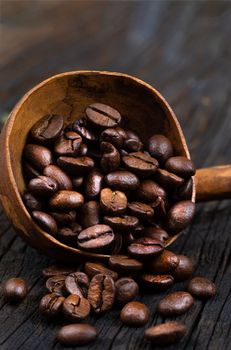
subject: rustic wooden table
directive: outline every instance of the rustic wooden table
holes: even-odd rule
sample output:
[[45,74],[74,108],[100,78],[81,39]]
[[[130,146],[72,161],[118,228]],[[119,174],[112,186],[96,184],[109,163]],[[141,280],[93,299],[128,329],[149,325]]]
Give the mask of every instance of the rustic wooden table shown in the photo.
[[[231,133],[230,64],[231,60],[230,41],[231,3],[226,1],[169,1],[125,1],[121,2],[85,1],[29,1],[13,1],[1,0],[1,29],[0,88],[1,100],[0,111],[3,120],[19,98],[31,87],[45,78],[56,73],[84,68],[125,72],[137,76],[153,85],[165,96],[174,109],[180,121],[197,167],[231,163]],[[212,300],[206,303],[198,301],[191,311],[179,319],[187,324],[188,332],[183,341],[178,345],[168,349],[231,350],[231,208],[230,201],[224,201],[198,205],[195,219],[185,235],[180,238],[173,246],[174,251],[186,254],[193,259],[196,267],[195,274],[210,277],[217,285],[219,289],[218,295]],[[30,291],[28,297],[17,307],[6,304],[2,297],[0,301],[0,350],[62,349],[54,340],[56,329],[60,324],[46,322],[38,313],[38,302],[44,291],[44,282],[41,273],[42,268],[50,264],[51,260],[41,255],[35,250],[26,245],[16,234],[4,215],[1,211],[0,222],[0,282],[12,276],[21,276],[30,283]],[[132,329],[124,326],[119,322],[118,311],[113,311],[98,319],[91,318],[91,322],[95,324],[99,330],[99,338],[95,343],[84,349],[152,349],[151,345],[145,342],[142,337],[144,329]],[[158,294],[141,297],[152,309],[152,316],[149,325],[162,321],[154,312]],[[184,286],[179,284],[174,287],[175,291]]]

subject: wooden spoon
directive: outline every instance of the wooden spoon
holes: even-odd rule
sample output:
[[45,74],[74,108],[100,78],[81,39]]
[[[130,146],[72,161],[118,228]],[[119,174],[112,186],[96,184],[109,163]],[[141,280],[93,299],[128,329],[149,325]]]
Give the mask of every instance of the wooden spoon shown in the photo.
[[[84,259],[98,260],[107,259],[108,255],[88,253],[65,245],[41,229],[32,219],[24,205],[21,196],[25,189],[25,184],[22,172],[22,156],[23,150],[29,130],[41,117],[49,113],[60,114],[66,116],[65,124],[67,124],[83,116],[86,106],[94,102],[102,102],[118,109],[122,115],[127,128],[138,132],[144,140],[156,133],[164,134],[170,138],[174,146],[176,154],[190,158],[188,148],[180,126],[174,113],[166,101],[157,90],[144,82],[131,76],[119,73],[92,71],[78,71],[60,74],[47,79],[28,92],[18,103],[13,110],[0,135],[0,167],[1,171],[0,196],[4,210],[15,228],[29,244],[50,256],[63,260],[72,262]],[[231,198],[231,166],[198,170],[196,175],[197,193],[197,199],[204,200]],[[193,179],[192,201],[195,201],[195,180]],[[177,235],[168,240],[167,245],[171,244],[179,235]]]

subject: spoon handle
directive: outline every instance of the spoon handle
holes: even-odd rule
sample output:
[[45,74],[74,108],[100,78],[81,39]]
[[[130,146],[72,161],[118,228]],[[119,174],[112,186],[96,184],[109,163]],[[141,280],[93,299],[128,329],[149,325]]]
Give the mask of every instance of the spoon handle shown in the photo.
[[208,168],[198,169],[195,176],[196,182],[196,201],[198,202],[215,200],[222,199],[231,199],[231,165],[224,165],[218,166]]

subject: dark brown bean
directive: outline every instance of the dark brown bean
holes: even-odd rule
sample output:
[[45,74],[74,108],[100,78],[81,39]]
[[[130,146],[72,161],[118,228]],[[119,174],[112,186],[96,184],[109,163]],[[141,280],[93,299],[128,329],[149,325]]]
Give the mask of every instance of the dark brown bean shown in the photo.
[[177,267],[179,263],[179,259],[177,255],[172,252],[168,250],[164,250],[161,254],[156,257],[151,261],[149,262],[148,266],[148,270],[155,274],[168,274],[173,272]]
[[194,304],[194,300],[192,296],[187,292],[179,291],[168,294],[165,297],[161,299],[157,306],[157,312],[164,317],[168,317],[181,315],[188,311],[193,305]]
[[88,228],[88,227],[96,225],[100,223],[101,216],[100,207],[99,203],[95,201],[89,201],[84,204],[81,209],[81,223],[83,227],[84,228]]
[[69,131],[67,132],[66,132],[57,139],[54,146],[54,152],[59,156],[77,156],[80,152],[80,148],[82,141],[82,137],[77,133],[73,131]]
[[121,252],[123,243],[123,238],[122,234],[118,233],[115,233],[115,238],[113,247],[111,251],[111,254],[119,254]]
[[152,218],[154,214],[154,211],[152,207],[151,206],[141,202],[132,202],[128,204],[128,209],[131,215],[136,216],[140,219],[143,220],[147,220]]
[[70,211],[68,212],[50,212],[50,215],[53,217],[60,227],[66,227],[64,226],[69,225],[75,222],[76,218],[76,211]]
[[41,300],[39,306],[39,311],[45,316],[49,318],[55,318],[59,315],[61,314],[62,308],[63,303],[65,299],[65,297],[57,295],[53,293],[52,293],[45,295]]
[[78,236],[77,242],[80,249],[88,250],[93,251],[101,251],[111,246],[115,238],[115,236],[113,230],[107,225],[94,225],[82,231]]
[[216,294],[216,288],[215,284],[208,279],[207,278],[199,277],[194,277],[188,284],[187,288],[188,292],[194,296],[202,299],[206,299],[212,297]]
[[74,346],[85,345],[90,343],[94,341],[97,337],[97,332],[96,328],[88,324],[71,324],[64,326],[58,331],[57,338],[58,342],[66,346]]
[[100,163],[102,170],[106,173],[108,173],[114,171],[118,169],[120,165],[120,155],[118,151],[115,147],[115,146],[111,144],[108,142],[101,142],[100,146],[101,148],[102,153],[102,157]]
[[51,164],[52,164],[53,158],[52,160],[52,155],[51,151],[47,148],[43,146],[39,145],[31,144],[27,144],[24,149],[24,154],[29,163],[37,169],[41,171],[47,166]]
[[128,254],[135,258],[140,259],[148,259],[154,257],[154,256],[159,254],[163,251],[164,247],[163,243],[161,241],[153,239],[147,237],[143,237],[136,240],[129,246],[128,247]]
[[179,259],[179,263],[176,268],[173,272],[174,279],[178,281],[181,281],[186,280],[190,278],[192,274],[194,269],[192,261],[186,256],[182,255],[177,255],[178,259]]
[[138,227],[139,222],[138,218],[137,218],[133,216],[124,215],[122,216],[117,217],[105,216],[104,219],[104,223],[112,227],[115,231],[119,231],[128,232],[128,231],[134,229],[137,225]]
[[52,216],[44,212],[35,210],[37,211],[32,211],[31,215],[32,217],[41,228],[46,232],[51,234],[52,235],[56,235],[58,230],[56,222]]
[[84,177],[82,176],[75,176],[77,177],[72,177],[72,183],[73,187],[75,190],[82,186],[84,179]]
[[[58,230],[57,234],[57,238],[62,242],[68,244],[72,244],[76,243],[77,238],[79,233],[82,231],[82,227],[78,224],[76,223],[72,223],[71,227],[63,227]],[[74,226],[72,225],[75,224]]]
[[58,183],[53,179],[47,176],[43,176],[41,175],[36,178],[32,179],[29,181],[28,186],[29,191],[33,193],[35,196],[44,197],[50,196],[57,192],[58,188]]
[[76,272],[68,275],[65,280],[65,286],[68,293],[77,295],[82,298],[85,297],[86,299],[88,290],[89,284],[89,279],[87,275],[85,273],[81,272]]
[[151,327],[145,330],[145,334],[144,335],[145,339],[151,341],[153,345],[170,345],[179,342],[186,332],[186,327],[185,325],[178,322],[172,321],[173,322],[168,322],[154,326]]
[[169,158],[165,164],[165,169],[175,174],[184,178],[187,178],[195,174],[195,167],[192,161],[189,159],[185,157],[179,156],[175,156],[177,157],[173,157]]
[[46,282],[46,287],[50,292],[55,294],[58,295],[62,296],[66,294],[65,285],[65,280],[66,276],[64,275],[57,275],[50,277]]
[[173,147],[171,142],[168,138],[163,135],[156,134],[149,138],[148,143],[148,149],[151,155],[155,158],[161,163],[163,164],[167,159],[173,155]]
[[150,227],[145,227],[143,233],[144,236],[155,239],[159,240],[163,242],[167,241],[169,238],[169,237],[168,233],[164,230],[158,227],[153,227],[154,226]]
[[57,210],[71,210],[76,209],[82,206],[84,201],[84,197],[80,193],[73,191],[61,190],[63,191],[58,191],[49,201],[49,205],[52,209]]
[[27,209],[30,211],[38,210],[39,212],[42,208],[42,202],[40,200],[33,196],[33,194],[29,193],[25,193],[23,196],[23,201]]
[[129,273],[127,274],[133,273],[139,271],[141,271],[143,266],[143,263],[135,259],[129,257],[125,255],[111,255],[109,259],[109,264],[111,268],[120,273]]
[[23,170],[25,175],[28,179],[32,179],[40,175],[40,171],[39,171],[34,167],[36,166],[34,166],[28,162],[24,160],[23,161]]
[[31,135],[36,142],[44,144],[48,144],[54,141],[61,133],[63,126],[64,120],[63,122],[63,117],[59,115],[54,115],[50,114],[52,115],[47,115],[42,118],[35,123],[30,132]]
[[102,314],[111,309],[114,303],[115,295],[115,286],[114,281],[110,276],[101,274],[98,274],[93,277],[90,283],[90,285],[88,291],[88,300],[90,303],[93,311],[97,314]]
[[100,140],[101,141],[105,141],[110,143],[115,146],[115,147],[119,149],[123,146],[124,138],[119,131],[115,128],[110,128],[105,130],[101,133]]
[[71,294],[64,300],[63,305],[63,312],[64,314],[69,320],[78,321],[85,319],[90,313],[90,309],[91,309],[89,302],[87,299],[75,294]]
[[103,178],[103,174],[97,169],[93,169],[87,176],[86,181],[85,179],[84,189],[85,195],[90,199],[94,199],[98,197],[102,188]]
[[90,171],[94,166],[94,160],[86,156],[73,158],[75,157],[68,157],[62,156],[58,158],[57,162],[58,164],[63,170],[72,175],[74,175],[78,174],[79,175],[83,175]]
[[127,207],[127,198],[125,194],[123,192],[119,191],[113,191],[109,188],[105,188],[101,191],[100,196],[100,204],[102,208],[103,212],[109,215],[119,215],[124,213]]
[[80,146],[79,151],[79,156],[83,156],[87,155],[88,151],[88,146],[87,145],[82,143]]
[[125,278],[121,278],[115,282],[115,286],[116,290],[115,299],[118,304],[123,305],[129,302],[134,300],[138,295],[139,291],[139,287],[138,285],[132,278],[124,277]]
[[164,169],[157,169],[155,176],[156,181],[165,188],[168,189],[176,189],[174,188],[179,187],[184,184],[184,179]]
[[105,181],[108,186],[113,189],[125,191],[128,191],[137,189],[140,183],[138,177],[134,174],[128,171],[125,171],[119,170],[110,173],[105,176]]
[[146,305],[140,302],[136,301],[133,301],[126,304],[121,311],[120,316],[120,320],[125,324],[129,326],[140,327],[145,325],[148,321],[150,317],[150,311]]
[[74,122],[74,123],[72,126],[72,130],[78,133],[83,139],[86,143],[94,143],[98,140],[98,136],[96,132],[87,127],[87,123],[86,119],[82,118]]
[[124,142],[124,148],[129,152],[137,152],[142,150],[143,148],[143,144],[137,134],[129,130],[126,131],[127,136],[125,141]]
[[53,179],[57,182],[59,190],[72,190],[72,182],[69,176],[62,170],[57,166],[55,165],[50,165],[46,167],[45,166],[43,173],[44,175],[49,177]]
[[166,191],[162,187],[152,180],[145,180],[143,181],[142,181],[139,187],[136,191],[135,194],[136,198],[147,203],[153,202],[154,201],[159,197],[163,199],[164,199],[168,196],[167,195]]
[[43,276],[47,277],[51,277],[57,275],[68,275],[73,272],[77,271],[78,267],[74,267],[67,265],[52,265],[42,270],[42,272]]
[[124,162],[126,168],[138,175],[142,177],[146,177],[151,175],[156,172],[158,165],[158,161],[150,156],[142,152],[133,152],[135,153],[130,153],[127,155],[123,156],[123,164]]
[[147,287],[157,292],[166,290],[172,286],[174,282],[174,278],[170,275],[159,275],[161,274],[156,275],[144,273],[144,274],[141,275],[140,279],[142,283],[143,286],[143,284]]
[[186,228],[192,220],[195,212],[195,203],[185,200],[187,201],[181,201],[173,205],[169,211],[167,215],[166,226],[168,232],[175,233],[179,232]]
[[87,262],[86,264],[85,262],[84,269],[85,273],[90,277],[88,278],[93,278],[95,275],[100,274],[109,275],[115,282],[118,278],[118,273],[109,269],[103,264],[99,263]]
[[119,112],[115,109],[107,105],[99,103],[94,103],[87,107],[86,111],[86,115],[90,123],[91,123],[95,126],[101,128],[108,128],[118,126],[121,120],[121,116]]
[[26,296],[28,292],[28,286],[25,280],[21,278],[17,278],[13,277],[14,278],[11,278],[6,281],[5,282],[3,286],[3,294],[4,296],[7,300],[8,301],[12,303],[17,303],[23,300]]
[[191,178],[187,180],[186,179],[183,185],[176,189],[175,197],[179,200],[179,199],[183,200],[187,200],[191,199],[192,196],[193,184],[192,178]]

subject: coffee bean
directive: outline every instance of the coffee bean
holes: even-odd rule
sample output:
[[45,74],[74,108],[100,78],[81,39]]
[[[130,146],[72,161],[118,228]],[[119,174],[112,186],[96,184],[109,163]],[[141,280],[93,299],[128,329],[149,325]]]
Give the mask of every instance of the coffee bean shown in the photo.
[[31,216],[42,229],[43,230],[48,233],[52,235],[56,235],[58,230],[56,222],[52,216],[44,212],[35,210],[37,211],[32,211]]
[[103,264],[99,263],[87,262],[86,264],[85,262],[84,269],[85,273],[90,277],[88,278],[93,278],[94,276],[98,274],[109,275],[114,281],[118,279],[118,273],[109,269]]
[[181,199],[182,200],[187,200],[191,199],[192,196],[193,184],[192,178],[191,178],[187,180],[186,179],[183,185],[176,189],[176,191],[175,196],[177,200]]
[[120,135],[123,139],[124,140],[128,137],[127,132],[128,131],[126,131],[122,128],[120,126],[116,126],[115,129]]
[[81,175],[85,174],[91,170],[94,166],[94,161],[90,158],[86,156],[73,158],[74,157],[69,157],[61,156],[63,157],[59,157],[57,161],[58,165],[65,171],[66,171],[70,174],[76,175],[77,174]]
[[176,268],[173,272],[174,279],[178,281],[181,281],[186,280],[190,278],[193,272],[194,268],[192,262],[187,256],[181,255],[177,255],[178,259],[179,259],[179,263]]
[[87,155],[88,151],[88,146],[87,145],[82,143],[80,146],[79,151],[79,156],[83,156]]
[[170,275],[159,275],[161,274],[156,275],[145,273],[141,275],[140,279],[143,286],[143,284],[150,289],[157,292],[166,290],[172,286],[174,282],[174,278]]
[[57,192],[58,188],[58,183],[53,179],[47,176],[42,176],[42,175],[35,178],[30,180],[30,181],[28,184],[28,188],[35,196],[44,197],[50,196],[56,192]]
[[152,218],[154,214],[154,211],[152,207],[151,206],[141,202],[132,202],[128,204],[128,209],[131,215],[137,216],[139,219],[143,220],[147,220]]
[[96,132],[87,127],[87,120],[83,118],[74,122],[73,127],[72,125],[72,130],[79,134],[83,139],[86,143],[96,143],[97,139],[98,141],[98,136]]
[[139,200],[148,203],[155,201],[156,199],[160,197],[160,198],[165,199],[167,196],[167,194],[165,190],[159,185],[155,182],[151,180],[145,180],[141,182],[139,188],[137,189],[135,193],[135,197]]
[[169,239],[169,237],[168,233],[164,230],[160,228],[156,227],[145,227],[144,232],[143,231],[144,236],[155,239],[162,241],[163,243]]
[[177,255],[172,252],[168,250],[164,250],[161,254],[156,257],[150,262],[149,261],[148,267],[149,271],[150,271],[155,274],[165,274],[172,273],[177,267],[179,263],[179,259]]
[[80,148],[82,141],[82,137],[77,133],[73,131],[70,131],[66,132],[57,139],[55,143],[54,148],[55,153],[59,156],[77,156],[80,152]]
[[115,146],[111,144],[108,142],[101,142],[100,146],[101,148],[102,153],[102,157],[100,163],[102,170],[106,173],[108,173],[114,171],[118,169],[120,165],[120,155]]
[[125,141],[124,142],[124,148],[129,152],[137,152],[142,150],[143,148],[143,144],[138,136],[138,135],[133,132],[129,130],[130,131],[126,131],[127,136]]
[[50,165],[46,167],[45,166],[43,173],[44,175],[49,177],[56,181],[58,185],[59,190],[72,190],[72,182],[69,176],[62,170],[57,166],[55,165]]
[[95,201],[89,201],[84,204],[81,209],[81,223],[83,227],[84,228],[88,228],[88,227],[96,225],[100,223],[101,216],[100,207],[99,203]]
[[65,286],[68,293],[77,295],[82,298],[87,296],[88,289],[89,285],[89,279],[87,275],[85,273],[81,272],[76,272],[68,275],[65,280]]
[[60,296],[64,296],[66,294],[65,285],[65,275],[57,275],[50,277],[46,282],[46,287],[50,292]]
[[72,185],[75,190],[82,186],[84,179],[84,177],[82,176],[75,176],[77,177],[72,177]]
[[119,170],[110,173],[105,176],[105,181],[108,186],[113,189],[125,191],[133,190],[137,189],[140,183],[140,182],[137,176],[132,173],[128,171]]
[[111,246],[114,240],[115,236],[112,229],[107,225],[103,225],[99,224],[101,225],[95,225],[88,228],[82,231],[79,235],[77,241],[79,248],[81,249],[93,251],[98,251],[98,250],[102,251]]
[[116,281],[115,286],[116,290],[115,299],[118,304],[122,304],[123,305],[129,302],[134,300],[138,295],[139,291],[139,287],[138,285],[132,278],[124,277],[125,278],[120,278],[120,279]]
[[163,164],[167,159],[173,155],[173,147],[171,142],[168,138],[163,135],[160,135],[156,134],[149,138],[148,143],[148,147],[149,153],[161,163]]
[[102,188],[103,178],[103,174],[97,169],[93,169],[87,176],[84,186],[84,190],[86,197],[90,199],[94,199],[98,197]]
[[62,242],[66,244],[73,244],[76,242],[78,235],[82,230],[82,228],[79,224],[75,223],[75,225],[74,229],[71,227],[63,227],[58,230],[57,234],[57,238]]
[[137,218],[133,216],[123,215],[124,216],[115,217],[105,216],[104,219],[104,223],[110,226],[116,231],[129,232],[127,231],[134,229],[137,225],[138,227],[139,222],[138,218]]
[[90,313],[90,308],[91,308],[88,300],[87,299],[75,294],[71,294],[64,300],[63,305],[63,312],[66,317],[70,320],[75,321],[79,321],[85,319]]
[[42,208],[42,202],[35,197],[34,197],[32,193],[25,193],[23,196],[23,201],[27,209],[30,211],[38,210],[39,212]]
[[123,243],[123,238],[121,234],[119,233],[115,233],[115,237],[114,244],[112,249],[111,254],[119,254],[121,252]]
[[168,322],[154,326],[151,327],[145,330],[144,336],[147,340],[151,341],[153,345],[170,345],[179,342],[186,332],[186,326],[183,324],[178,322],[172,321],[173,322]]
[[67,265],[52,265],[48,267],[43,269],[42,272],[43,276],[48,277],[54,276],[57,275],[68,275],[73,272],[77,271],[77,268],[79,267],[74,267]]
[[105,141],[110,143],[116,147],[116,148],[121,149],[122,145],[123,147],[124,138],[119,131],[115,128],[108,128],[110,129],[106,129],[102,132],[100,137],[100,141]]
[[150,317],[150,311],[146,305],[140,302],[136,301],[132,301],[125,305],[121,311],[120,316],[120,320],[125,324],[129,326],[140,327],[145,325],[148,321]]
[[165,188],[170,190],[180,186],[183,185],[184,181],[184,179],[164,169],[157,169],[155,176],[156,181]]
[[176,233],[181,231],[187,227],[192,220],[195,212],[195,203],[194,203],[190,201],[180,201],[172,206],[167,215],[166,225],[167,231],[168,231],[172,233]]
[[4,283],[3,288],[3,294],[4,296],[7,300],[8,301],[12,303],[17,303],[23,300],[26,296],[28,292],[28,286],[25,280],[21,278],[10,278]]
[[138,175],[138,176],[145,177],[152,175],[157,169],[158,165],[158,161],[150,156],[142,152],[133,152],[135,153],[130,153],[127,155],[123,156],[123,164],[124,162],[126,168]]
[[48,144],[54,141],[61,133],[63,126],[64,120],[63,122],[63,117],[58,115],[54,115],[50,114],[52,115],[47,115],[42,118],[37,122],[34,125],[31,129],[30,133],[32,137],[36,142],[44,144]]
[[111,268],[119,272],[120,273],[128,273],[128,274],[136,272],[142,270],[143,265],[142,262],[124,255],[111,255],[109,259],[109,264]]
[[184,178],[187,178],[194,175],[195,173],[195,167],[192,161],[189,159],[185,157],[180,156],[174,157],[169,158],[165,164],[165,169],[175,174]]
[[32,179],[40,175],[40,171],[39,171],[33,166],[28,162],[24,160],[23,161],[23,170],[25,175],[28,179]]
[[87,107],[86,112],[87,119],[95,126],[101,128],[108,128],[118,126],[121,120],[121,116],[119,112],[115,109],[107,105],[99,103],[94,103]]
[[39,306],[39,311],[45,316],[49,318],[54,318],[61,314],[62,308],[63,303],[65,299],[65,297],[57,295],[53,293],[52,293],[45,295],[41,300]]
[[194,300],[192,296],[188,292],[179,291],[175,292],[174,292],[167,295],[162,299],[160,301],[157,306],[157,311],[161,316],[166,317],[176,316],[181,315],[188,311],[193,305],[194,304]]
[[90,283],[90,285],[88,291],[88,300],[90,303],[93,311],[97,314],[102,314],[111,309],[114,303],[115,295],[115,287],[114,280],[108,275],[98,274],[93,277]]
[[96,328],[88,324],[71,324],[64,326],[58,331],[57,338],[58,342],[66,346],[74,346],[85,345],[90,343],[94,341],[97,337],[97,332]]
[[128,247],[128,254],[135,258],[140,259],[144,259],[151,258],[156,255],[160,254],[163,251],[164,247],[163,243],[161,241],[153,239],[147,237],[143,237],[136,240],[129,246]]
[[47,148],[43,146],[34,144],[27,144],[24,149],[24,154],[27,161],[33,166],[37,169],[41,171],[47,166],[53,163],[52,155],[51,151]]
[[127,207],[127,198],[125,194],[123,192],[119,191],[113,191],[109,188],[105,188],[101,191],[100,196],[100,204],[104,213],[111,215],[119,215],[124,213]]
[[59,210],[71,210],[76,209],[82,206],[84,201],[84,197],[80,193],[73,191],[61,190],[63,191],[58,191],[49,201],[49,205],[52,209]]
[[194,277],[189,283],[187,287],[188,292],[194,296],[202,299],[206,299],[212,297],[216,294],[216,288],[215,284],[208,279],[207,278],[199,277]]
[[67,212],[50,212],[50,215],[53,217],[60,227],[66,227],[64,226],[69,225],[75,222],[76,218],[76,211],[72,211],[74,210]]

